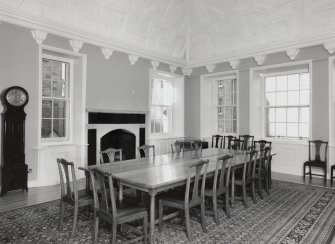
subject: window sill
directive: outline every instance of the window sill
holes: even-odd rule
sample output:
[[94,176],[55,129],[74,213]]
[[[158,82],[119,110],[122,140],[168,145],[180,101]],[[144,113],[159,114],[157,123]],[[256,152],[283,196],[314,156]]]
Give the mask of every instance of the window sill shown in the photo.
[[272,143],[289,144],[293,144],[298,145],[296,144],[303,145],[308,145],[308,139],[293,139],[283,138],[279,138],[265,137],[264,140],[274,142]]
[[176,139],[185,138],[185,136],[178,136],[172,135],[168,134],[170,135],[161,135],[149,136],[148,140],[161,140]]
[[53,144],[49,143],[51,144],[43,144],[38,147],[32,149],[39,150],[43,150],[52,148],[63,147],[77,147],[88,146],[88,144],[81,144],[65,143],[51,143]]

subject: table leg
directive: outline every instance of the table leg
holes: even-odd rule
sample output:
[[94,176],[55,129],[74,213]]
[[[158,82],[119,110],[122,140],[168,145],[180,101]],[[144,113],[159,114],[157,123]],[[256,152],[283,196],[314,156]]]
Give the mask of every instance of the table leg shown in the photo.
[[235,169],[236,168],[232,167],[232,174],[231,189],[231,207],[233,207],[235,195],[235,183],[234,185],[235,179]]
[[121,205],[123,201],[123,188],[121,182],[119,182],[119,192],[118,190],[119,194],[119,201]]
[[150,193],[151,202],[150,205],[150,223],[149,238],[149,242],[153,244],[155,239],[154,235],[155,227],[155,195],[157,194],[153,193]]

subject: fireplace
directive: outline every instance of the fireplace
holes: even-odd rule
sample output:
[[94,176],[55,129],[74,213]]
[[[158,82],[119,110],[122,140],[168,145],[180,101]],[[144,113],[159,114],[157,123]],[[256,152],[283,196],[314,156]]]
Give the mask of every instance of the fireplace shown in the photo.
[[88,112],[88,149],[87,153],[88,159],[88,165],[93,165],[100,160],[100,156],[99,152],[108,148],[113,148],[117,149],[122,148],[123,160],[133,159],[139,156],[136,148],[144,144],[145,144],[145,113],[121,113],[91,112]]

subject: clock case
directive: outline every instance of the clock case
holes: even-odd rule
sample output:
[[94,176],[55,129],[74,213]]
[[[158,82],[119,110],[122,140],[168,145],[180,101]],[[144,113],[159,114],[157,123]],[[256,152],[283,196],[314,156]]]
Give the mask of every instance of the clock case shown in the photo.
[[[3,111],[1,115],[1,161],[0,173],[1,183],[1,196],[11,190],[24,189],[28,190],[27,183],[28,177],[28,167],[25,163],[25,124],[26,114],[24,111],[24,106],[28,103],[29,97],[27,91],[21,87],[17,86],[13,86],[4,90],[1,94],[1,100],[3,107]],[[26,95],[26,100],[21,106],[14,106],[9,103],[6,98],[8,92],[13,89],[21,89]]]

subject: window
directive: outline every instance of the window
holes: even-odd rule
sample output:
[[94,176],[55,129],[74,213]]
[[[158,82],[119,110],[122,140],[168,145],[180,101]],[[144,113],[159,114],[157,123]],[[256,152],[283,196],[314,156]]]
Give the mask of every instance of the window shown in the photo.
[[178,76],[163,72],[151,70],[150,87],[150,108],[149,106],[150,114],[150,121],[149,126],[150,136],[153,137],[180,136],[184,136],[184,79]]
[[287,74],[274,75],[264,76],[265,116],[265,135],[268,137],[305,138],[309,138],[310,91],[310,78],[308,72],[302,71],[304,72],[291,72]]
[[42,61],[42,82],[41,101],[42,105],[41,122],[41,135],[42,141],[60,141],[69,140],[70,109],[71,101],[71,91],[70,87],[71,81],[71,60],[45,55],[44,54]]
[[235,78],[231,79],[215,80],[215,89],[217,89],[217,114],[216,127],[218,133],[236,133],[237,125],[237,105],[236,80]]

